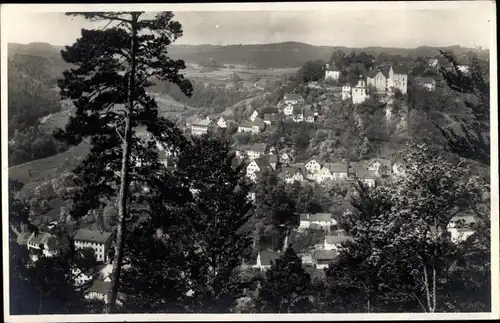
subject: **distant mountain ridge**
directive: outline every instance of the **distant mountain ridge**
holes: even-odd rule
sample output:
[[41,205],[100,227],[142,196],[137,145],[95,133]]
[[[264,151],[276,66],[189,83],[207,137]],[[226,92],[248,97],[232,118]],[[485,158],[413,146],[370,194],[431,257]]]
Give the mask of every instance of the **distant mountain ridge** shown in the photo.
[[[260,68],[276,68],[299,67],[305,62],[311,60],[329,60],[334,50],[341,50],[347,53],[354,51],[367,53],[376,56],[381,53],[406,56],[415,58],[419,56],[430,57],[438,55],[438,50],[452,51],[455,55],[460,56],[471,51],[477,54],[480,58],[489,59],[489,50],[485,49],[481,50],[463,47],[458,45],[438,47],[422,46],[415,48],[375,47],[358,48],[339,46],[316,46],[298,42],[275,43],[252,45],[171,45],[169,49],[171,58],[183,59],[187,62],[201,62],[211,58],[218,63],[225,64],[241,64],[250,65]],[[27,44],[9,43],[8,50],[9,57],[15,54],[38,56],[46,58],[53,64],[57,64],[62,67],[66,65],[59,54],[63,46],[56,46],[46,43],[38,42]]]

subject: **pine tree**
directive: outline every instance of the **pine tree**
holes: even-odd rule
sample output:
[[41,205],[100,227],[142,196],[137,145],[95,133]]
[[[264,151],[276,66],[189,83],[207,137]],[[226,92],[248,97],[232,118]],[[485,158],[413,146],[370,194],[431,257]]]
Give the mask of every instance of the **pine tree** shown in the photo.
[[265,274],[265,279],[261,285],[257,302],[257,306],[260,311],[266,313],[290,313],[305,312],[304,305],[308,303],[308,289],[311,281],[310,276],[302,267],[302,261],[295,253],[293,249],[289,246],[282,256],[272,262],[271,268]]
[[133,233],[133,238],[128,241],[132,268],[126,270],[127,290],[139,292],[141,298],[136,297],[134,305],[142,311],[146,309],[162,312],[227,312],[242,295],[245,286],[238,278],[237,272],[244,256],[250,252],[251,240],[249,232],[245,232],[244,227],[251,216],[251,204],[248,198],[249,184],[245,178],[242,165],[233,169],[231,163],[233,156],[228,142],[207,135],[199,137],[193,137],[177,157],[177,168],[174,173],[179,183],[177,187],[183,188],[182,197],[187,199],[185,204],[165,204],[165,200],[150,201],[154,206],[150,215]]
[[[61,51],[63,60],[77,67],[65,71],[58,83],[63,98],[72,100],[77,110],[64,129],[55,133],[55,137],[74,145],[81,143],[84,138],[90,138],[92,150],[75,171],[80,180],[80,188],[74,197],[73,217],[77,218],[103,205],[102,200],[117,197],[119,221],[116,240],[116,248],[109,299],[108,313],[115,311],[126,233],[126,223],[131,220],[128,208],[129,190],[132,181],[147,182],[158,173],[161,168],[155,147],[155,141],[168,146],[179,147],[183,142],[183,136],[172,122],[160,116],[156,102],[146,91],[156,79],[177,84],[186,95],[190,95],[193,86],[178,72],[186,67],[182,60],[172,60],[167,55],[167,47],[182,35],[181,25],[173,19],[172,12],[162,12],[151,18],[146,18],[145,12],[90,12],[86,13],[67,13],[72,16],[81,16],[92,21],[107,21],[106,28],[98,30],[82,30],[82,35],[74,44]],[[143,129],[152,136],[147,139],[140,139],[137,129]],[[133,165],[134,159],[139,165]]]
[[460,156],[478,161],[486,165],[490,166],[490,140],[489,136],[490,128],[490,88],[489,75],[482,69],[477,58],[472,58],[468,67],[470,71],[464,72],[459,69],[459,64],[453,55],[441,51],[441,54],[451,63],[451,70],[444,67],[440,67],[440,74],[452,90],[465,96],[465,103],[472,113],[472,120],[467,120],[461,117],[456,120],[460,129],[447,128],[436,124],[447,141],[452,151]]

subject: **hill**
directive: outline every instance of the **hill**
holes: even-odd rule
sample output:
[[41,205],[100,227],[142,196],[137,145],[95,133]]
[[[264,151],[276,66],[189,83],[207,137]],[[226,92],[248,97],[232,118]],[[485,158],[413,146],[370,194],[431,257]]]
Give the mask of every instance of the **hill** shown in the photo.
[[[489,50],[480,50],[458,46],[435,47],[425,46],[413,48],[374,47],[356,48],[340,46],[315,46],[298,42],[277,43],[250,45],[171,45],[169,49],[171,58],[183,59],[187,62],[203,62],[211,59],[220,64],[237,64],[248,65],[260,68],[295,68],[310,60],[328,60],[335,49],[341,50],[346,53],[353,52],[363,52],[376,56],[382,53],[390,55],[399,55],[414,58],[418,56],[431,57],[438,55],[438,50],[452,51],[455,55],[459,56],[471,51],[477,53],[480,58],[489,59]],[[8,50],[9,57],[14,54],[31,55],[46,58],[54,67],[54,71],[61,71],[68,66],[62,59],[60,55],[61,46],[55,46],[45,43],[35,43],[25,44],[9,43]]]

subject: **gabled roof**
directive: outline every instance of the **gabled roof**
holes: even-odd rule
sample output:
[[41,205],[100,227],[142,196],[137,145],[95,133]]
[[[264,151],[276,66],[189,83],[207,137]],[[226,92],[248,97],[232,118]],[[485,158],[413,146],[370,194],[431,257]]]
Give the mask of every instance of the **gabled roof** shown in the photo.
[[288,94],[285,94],[283,98],[285,101],[288,100],[294,100],[298,101],[303,100],[302,96],[298,94],[290,93],[286,93]]
[[329,170],[331,174],[332,173],[336,172],[335,173],[339,172],[346,173],[348,172],[348,164],[346,163],[325,163],[323,166],[323,168],[325,168]]
[[366,75],[369,78],[373,78],[377,75],[379,71],[377,70],[371,70],[367,72]]
[[376,171],[375,170],[371,170],[365,169],[366,170],[361,170],[356,173],[356,175],[359,179],[363,180],[364,179],[377,179],[381,176],[378,176]]
[[340,71],[337,67],[334,62],[332,62],[327,69],[329,71]]
[[314,161],[312,160],[316,161],[316,163],[320,164],[320,162],[319,162],[317,157],[315,156],[313,156],[311,157],[304,162],[304,166],[305,165],[311,161]]
[[226,121],[235,121],[235,117],[233,116],[223,116],[219,117],[219,120],[222,119]]
[[231,166],[234,170],[235,169],[243,163],[243,159],[240,158],[235,156],[231,161]]
[[368,166],[372,165],[373,163],[378,162],[389,169],[393,168],[392,167],[392,161],[387,159],[381,158],[373,158],[369,160],[368,161],[366,164]]
[[46,246],[49,249],[54,249],[58,247],[59,241],[56,237],[49,233],[45,232],[40,232],[36,235],[35,236],[35,232],[33,232],[28,239],[28,242],[32,244],[38,245],[42,244]]
[[350,241],[354,241],[354,239],[352,237],[348,236],[338,236],[332,235],[330,236],[326,236],[325,239],[326,243],[331,244],[340,244],[344,242]]
[[389,65],[384,65],[379,67],[377,72],[380,71],[385,76],[383,77],[389,78],[389,73],[391,66]]
[[293,176],[298,173],[299,173],[304,176],[305,176],[306,172],[307,171],[300,166],[289,166],[287,167],[282,168],[282,173],[285,177],[289,177]]
[[331,221],[332,219],[332,213],[318,213],[314,214],[305,213],[301,214],[300,215],[300,221]]
[[267,156],[263,156],[259,158],[254,160],[255,164],[256,163],[260,170],[261,171],[265,170],[266,168],[270,166],[269,157]]
[[267,266],[271,265],[271,261],[273,261],[279,258],[281,253],[269,251],[261,251],[259,252],[260,256],[261,265],[266,266]]
[[333,250],[315,250],[312,254],[312,258],[315,260],[326,261],[330,261],[334,259],[338,254],[337,251]]
[[74,240],[99,243],[106,243],[111,237],[112,233],[110,232],[99,231],[97,230],[79,229],[74,237]]
[[462,215],[457,215],[453,217],[450,221],[450,223],[459,222],[463,222],[456,225],[455,228],[468,228],[470,225],[475,223],[478,222],[478,218],[474,215],[466,214]]
[[191,122],[192,127],[193,126],[208,126],[213,122],[210,120],[205,120],[207,119],[199,120],[201,119],[196,119]]
[[247,150],[252,151],[263,153],[265,153],[265,152],[267,148],[267,144],[265,143],[255,143]]

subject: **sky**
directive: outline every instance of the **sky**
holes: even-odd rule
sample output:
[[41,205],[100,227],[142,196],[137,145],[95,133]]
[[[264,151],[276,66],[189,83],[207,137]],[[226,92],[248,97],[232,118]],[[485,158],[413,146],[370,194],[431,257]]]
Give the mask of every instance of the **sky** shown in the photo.
[[[248,11],[179,11],[173,10],[176,19],[182,24],[184,33],[176,44],[211,44],[216,45],[273,43],[287,41],[294,41],[317,45],[356,47],[375,46],[413,48],[420,46],[441,46],[460,45],[466,47],[477,47],[490,48],[490,29],[492,16],[491,7],[475,6],[464,8],[459,6],[441,7],[441,9],[405,9],[400,6],[389,10],[383,7],[368,10],[332,9],[319,10],[312,6],[310,10]],[[56,45],[68,45],[73,43],[79,35],[81,28],[93,28],[102,26],[77,18],[66,17],[62,12],[30,12],[18,9],[1,16],[5,23],[7,41],[20,43],[47,42]]]

